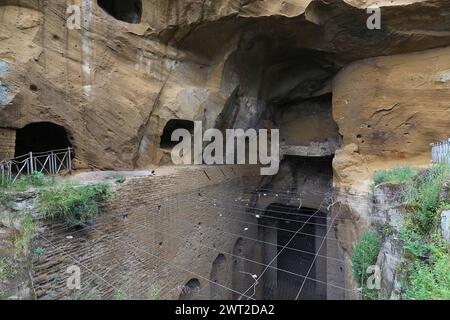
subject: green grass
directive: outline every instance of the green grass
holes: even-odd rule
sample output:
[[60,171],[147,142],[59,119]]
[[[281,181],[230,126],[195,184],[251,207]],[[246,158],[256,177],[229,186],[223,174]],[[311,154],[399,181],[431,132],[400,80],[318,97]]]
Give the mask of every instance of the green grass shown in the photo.
[[450,300],[450,258],[446,255],[440,255],[431,263],[427,263],[420,261],[416,261],[407,269],[408,277],[404,286],[405,288],[405,298],[409,300]]
[[383,184],[398,184],[410,182],[414,177],[417,173],[417,171],[411,168],[412,167],[399,167],[376,172],[373,178],[374,185],[377,186]]
[[392,236],[395,232],[392,228],[391,226],[387,225],[383,225],[378,228],[378,233],[382,235],[384,238]]
[[2,282],[8,279],[13,278],[16,276],[16,273],[12,265],[12,261],[9,258],[5,257],[1,257],[0,260],[0,282]]
[[124,293],[119,291],[119,292],[116,293],[114,299],[117,300],[125,300],[125,295]]
[[5,208],[12,210],[14,207],[14,201],[13,196],[9,193],[0,190],[0,206],[2,206]]
[[411,170],[405,168],[388,170],[375,176],[374,181],[375,185],[388,182],[409,182],[401,188],[401,196],[404,204],[408,210],[408,214],[400,230],[400,238],[403,242],[404,254],[406,261],[401,271],[402,278],[403,298],[413,300],[450,299],[450,261],[448,253],[448,245],[440,233],[440,217],[442,210],[449,207],[447,203],[440,203],[440,197],[444,183],[450,178],[450,166],[443,164],[435,164],[429,169],[419,173],[412,174]]
[[404,201],[412,213],[410,216],[409,227],[416,232],[420,234],[424,234],[429,233],[439,220],[437,210],[441,205],[439,201],[440,194],[442,190],[443,185],[450,176],[450,167],[446,165],[434,165],[432,168],[419,175],[403,192]]
[[378,295],[377,290],[371,290],[367,288],[367,281],[368,277],[367,270],[369,266],[375,265],[381,248],[381,241],[380,237],[377,232],[373,231],[369,231],[363,234],[363,235],[356,245],[351,258],[352,262],[353,272],[354,277],[359,285],[362,289],[363,297],[366,299],[376,299]]
[[54,185],[55,181],[54,178],[50,178],[46,177],[43,173],[39,172],[33,172],[30,176],[23,175],[17,180],[13,184],[12,182],[8,182],[0,186],[4,189],[12,191],[21,192],[29,190],[31,188],[40,188],[49,186]]
[[26,212],[25,216],[22,222],[21,229],[19,235],[14,239],[14,243],[16,250],[16,252],[20,252],[24,253],[28,252],[29,247],[31,241],[35,235],[36,231],[36,224],[32,215],[28,212]]
[[82,226],[92,221],[99,214],[99,206],[109,201],[111,195],[108,184],[100,184],[85,186],[80,186],[69,184],[62,186],[57,186],[52,188],[40,190],[39,195],[39,201],[38,205],[43,219],[62,219],[71,226]]

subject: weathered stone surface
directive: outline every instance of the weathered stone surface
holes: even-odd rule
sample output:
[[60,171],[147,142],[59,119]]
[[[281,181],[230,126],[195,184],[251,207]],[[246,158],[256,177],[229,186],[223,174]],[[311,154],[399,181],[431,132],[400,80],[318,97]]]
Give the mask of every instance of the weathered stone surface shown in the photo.
[[380,269],[381,273],[381,287],[379,293],[381,299],[396,299],[401,293],[400,289],[401,285],[401,282],[400,266],[403,261],[403,247],[401,241],[391,238],[387,238],[383,243],[376,264]]
[[[8,1],[1,8],[0,60],[8,65],[7,72],[0,76],[7,98],[2,100],[0,127],[19,128],[31,122],[50,121],[65,126],[76,150],[76,164],[82,167],[88,166],[105,169],[137,168],[160,162],[159,140],[166,122],[172,118],[185,118],[189,120],[203,120],[208,127],[214,126],[226,105],[235,105],[239,110],[231,121],[232,126],[253,126],[265,119],[264,110],[267,106],[322,91],[328,76],[319,68],[305,72],[305,66],[294,59],[301,49],[314,49],[329,53],[327,72],[340,68],[345,62],[372,56],[422,50],[450,44],[447,1],[403,1],[399,3],[383,3],[383,28],[379,32],[365,29],[367,1],[257,1],[177,1],[170,4],[162,0],[143,0],[141,23],[130,24],[116,19],[92,2],[92,7],[82,11],[86,16],[81,30],[64,29],[67,6],[62,1],[42,2],[30,1]],[[436,86],[446,87],[446,68],[436,78]],[[314,85],[307,87],[307,79],[315,79]],[[421,11],[419,25],[414,14]],[[392,79],[384,79],[386,85],[391,86]],[[336,108],[340,110],[339,101],[335,100]],[[290,75],[286,70],[298,70]],[[85,5],[84,0],[74,4]],[[338,120],[340,126],[349,126]],[[306,78],[297,75],[307,74]]]
[[338,152],[335,160],[336,180],[338,186],[366,191],[371,182],[372,175],[377,170],[400,165],[428,165],[430,161],[430,143],[447,138],[450,119],[448,112],[450,93],[450,82],[441,82],[442,75],[450,71],[449,48],[444,48],[416,53],[375,58],[354,63],[343,69],[333,81],[333,113],[343,139],[343,152]]
[[[422,166],[429,163],[429,143],[448,138],[450,77],[450,2],[446,0],[365,1],[361,0],[301,1],[253,1],[143,0],[141,23],[132,24],[117,20],[98,6],[96,1],[73,1],[83,7],[82,28],[76,31],[65,28],[67,6],[66,1],[6,0],[0,7],[0,129],[15,130],[33,122],[49,121],[65,127],[76,153],[76,168],[121,169],[136,169],[167,162],[167,155],[159,147],[164,127],[170,119],[201,120],[206,128],[261,127],[281,127],[290,153],[320,156],[331,153],[338,147],[331,143],[321,150],[326,141],[341,141],[334,160],[334,186],[343,206],[347,208],[346,221],[339,222],[335,232],[337,238],[343,240],[342,247],[347,263],[355,241],[368,224],[371,211],[370,183],[374,171],[403,164]],[[368,15],[365,9],[372,4],[380,4],[382,11],[382,30],[369,30],[365,27]],[[298,184],[298,169],[282,168],[281,176],[274,179],[276,185],[288,188]],[[332,95],[333,124],[328,107],[323,109],[311,99]],[[318,200],[312,194],[308,202],[317,207]],[[4,157],[11,156],[13,146],[9,145]]]
[[0,129],[0,161],[6,159],[10,159],[14,157],[15,149],[15,142],[16,134],[15,130],[7,129]]

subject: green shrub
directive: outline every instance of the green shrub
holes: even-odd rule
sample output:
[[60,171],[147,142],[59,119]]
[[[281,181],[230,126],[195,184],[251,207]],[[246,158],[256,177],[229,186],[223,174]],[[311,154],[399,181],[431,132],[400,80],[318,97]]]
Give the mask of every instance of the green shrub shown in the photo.
[[11,182],[7,182],[2,185],[3,188],[11,189],[11,190],[20,192],[25,191],[31,188],[39,188],[49,186],[54,184],[54,178],[47,178],[43,173],[34,171],[31,175],[23,175],[17,180],[13,183]]
[[8,209],[13,209],[14,205],[14,201],[13,196],[9,193],[4,192],[0,190],[0,206],[2,206]]
[[410,182],[417,173],[418,172],[410,167],[396,167],[398,168],[389,169],[381,171],[375,173],[373,180],[375,186],[377,186],[385,183],[394,184],[398,184]]
[[107,184],[101,184],[86,186],[79,186],[68,184],[67,185],[51,188],[47,190],[41,190],[39,193],[39,208],[44,219],[63,219],[71,226],[81,226],[92,221],[99,214],[99,206],[109,200],[111,195]]
[[380,226],[378,229],[378,233],[382,235],[384,237],[389,237],[393,235],[394,235],[394,231],[391,226],[387,225]]
[[403,242],[405,256],[409,261],[409,265],[404,271],[403,290],[405,299],[423,300],[436,299],[450,299],[450,263],[447,244],[439,232],[440,213],[447,205],[439,202],[440,196],[444,183],[449,179],[450,169],[448,165],[442,164],[437,164],[415,177],[409,185],[402,190],[402,195],[409,210],[409,214],[400,231],[400,238]]
[[363,296],[367,299],[374,299],[378,296],[376,290],[371,290],[367,289],[367,279],[368,277],[367,270],[369,266],[375,265],[381,248],[381,241],[380,237],[377,232],[373,231],[367,231],[362,237],[356,245],[351,258],[352,262],[353,269],[353,273],[354,277],[363,291]]
[[27,252],[31,241],[35,235],[36,229],[36,224],[33,217],[31,213],[27,212],[22,223],[21,229],[19,235],[15,238],[14,242],[16,250],[19,252]]
[[420,261],[415,261],[407,272],[409,274],[405,288],[405,298],[412,300],[450,300],[450,261],[447,255],[440,255],[434,263],[430,264]]
[[415,231],[413,227],[406,225],[401,228],[400,233],[400,239],[402,239],[405,256],[409,258],[427,258],[430,253],[430,249],[428,245],[424,240],[422,235]]
[[119,291],[119,292],[116,293],[114,299],[117,300],[125,300],[125,295],[124,293]]
[[16,272],[12,264],[12,262],[10,258],[5,257],[1,257],[0,260],[0,282],[1,282],[7,279],[13,278],[16,276]]
[[439,217],[437,210],[440,205],[439,200],[443,185],[450,175],[450,167],[447,165],[440,165],[434,165],[434,166],[417,177],[410,186],[403,191],[403,196],[405,200],[405,204],[408,205],[412,214],[410,217],[409,225],[418,233],[423,235],[428,233],[435,227]]

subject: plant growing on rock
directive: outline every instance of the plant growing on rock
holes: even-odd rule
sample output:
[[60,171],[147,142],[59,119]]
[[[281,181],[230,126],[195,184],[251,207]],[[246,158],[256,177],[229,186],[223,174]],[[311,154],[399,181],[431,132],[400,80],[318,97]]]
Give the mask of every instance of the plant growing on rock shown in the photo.
[[443,186],[450,176],[450,166],[443,164],[436,164],[429,169],[415,175],[402,190],[403,201],[408,209],[409,213],[400,230],[400,238],[403,243],[405,262],[401,273],[403,277],[402,281],[403,295],[404,299],[450,299],[450,260],[448,254],[448,245],[440,234],[439,225],[441,210],[447,206],[439,201]]
[[407,271],[408,273],[408,278],[405,284],[405,298],[413,300],[450,300],[450,261],[447,255],[438,255],[431,264],[419,261],[415,261]]
[[67,185],[51,188],[47,190],[41,190],[39,193],[39,208],[43,219],[63,219],[71,226],[82,226],[92,221],[99,214],[99,207],[110,199],[111,195],[108,184],[100,184],[84,186],[79,186],[68,184]]
[[398,168],[389,169],[381,171],[376,172],[373,179],[374,186],[376,186],[387,183],[392,184],[398,184],[410,182],[418,172],[410,167],[396,167]]
[[437,211],[439,204],[440,193],[445,182],[450,177],[450,167],[446,165],[434,165],[431,169],[427,170],[416,178],[410,186],[403,191],[406,205],[407,205],[412,213],[408,222],[413,230],[421,234],[425,234],[431,231],[436,225],[438,219]]
[[2,187],[12,191],[21,192],[26,191],[31,188],[41,188],[50,186],[54,184],[55,180],[51,178],[46,177],[43,173],[35,171],[30,175],[24,175],[19,178],[15,183],[7,183]]
[[0,260],[0,282],[4,281],[7,279],[9,279],[15,277],[16,273],[16,272],[14,269],[13,264],[10,258],[5,257],[1,257]]
[[14,243],[17,251],[20,252],[26,253],[28,251],[30,244],[31,241],[35,235],[36,229],[36,224],[34,218],[30,212],[26,212],[26,213],[23,220],[21,225],[21,229],[18,234],[14,240]]
[[366,284],[368,277],[367,270],[369,266],[375,265],[381,248],[381,241],[380,237],[377,232],[371,230],[364,233],[360,240],[356,245],[351,258],[352,262],[353,270],[353,274],[358,284],[362,289],[363,297],[366,299],[375,299],[377,296],[377,291],[368,289]]

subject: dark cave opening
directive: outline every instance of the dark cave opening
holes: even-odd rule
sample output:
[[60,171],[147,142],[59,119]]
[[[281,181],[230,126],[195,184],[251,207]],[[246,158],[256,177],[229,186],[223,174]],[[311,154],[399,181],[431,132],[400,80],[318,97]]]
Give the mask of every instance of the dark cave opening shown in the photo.
[[140,23],[142,15],[142,0],[98,0],[98,5],[109,14],[115,18],[122,21],[129,23],[136,24]]
[[175,130],[180,129],[184,129],[188,130],[192,135],[194,131],[194,123],[193,121],[178,119],[172,119],[167,122],[167,123],[163,131],[160,142],[160,148],[163,149],[171,149],[176,145],[179,143],[176,141],[172,141],[172,134]]
[[194,279],[189,280],[184,287],[183,287],[179,296],[179,300],[191,300],[193,299],[199,294],[200,290],[200,282],[198,279],[194,278]]
[[72,146],[68,133],[65,128],[50,122],[39,122],[35,123],[31,123],[16,131],[15,156],[18,157],[29,153],[30,152],[43,152],[55,150],[66,149]]
[[292,300],[297,298],[301,300],[325,300],[327,296],[327,288],[325,284],[327,279],[326,260],[322,259],[315,259],[316,255],[326,256],[326,245],[321,244],[326,232],[326,213],[311,208],[298,208],[278,203],[272,203],[266,210],[266,216],[263,220],[262,226],[269,226],[270,228],[262,227],[264,241],[271,243],[276,243],[278,247],[264,246],[264,254],[265,260],[270,261],[276,256],[276,267],[265,274],[263,281],[263,298],[271,300]]
[[225,296],[227,296],[227,290],[223,287],[226,283],[225,284],[226,278],[226,259],[223,254],[219,254],[213,263],[210,276],[210,280],[214,283],[219,285],[211,285],[210,296],[210,300],[221,300]]

